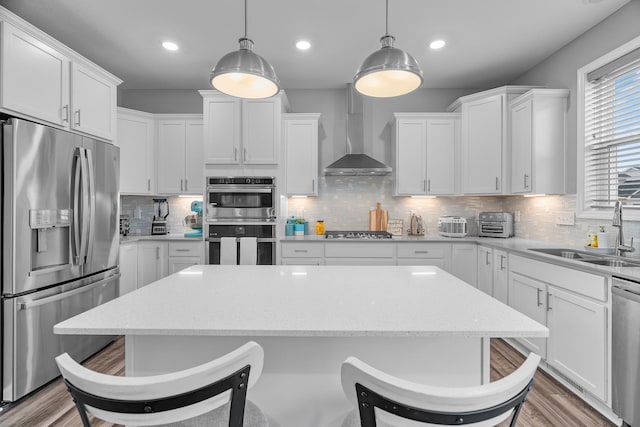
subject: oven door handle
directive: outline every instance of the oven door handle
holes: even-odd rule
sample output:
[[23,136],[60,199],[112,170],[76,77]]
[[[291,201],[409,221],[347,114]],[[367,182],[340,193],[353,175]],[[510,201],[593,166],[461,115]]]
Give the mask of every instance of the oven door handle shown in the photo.
[[[276,242],[277,238],[257,238],[257,243],[274,242]],[[221,240],[221,238],[205,238],[205,242],[215,243],[219,243]],[[236,237],[236,241],[240,241],[238,240],[242,237]],[[246,236],[249,237],[251,236]]]
[[263,188],[265,187],[257,188],[216,188],[210,187],[206,190],[209,192],[220,193],[272,193],[274,188]]

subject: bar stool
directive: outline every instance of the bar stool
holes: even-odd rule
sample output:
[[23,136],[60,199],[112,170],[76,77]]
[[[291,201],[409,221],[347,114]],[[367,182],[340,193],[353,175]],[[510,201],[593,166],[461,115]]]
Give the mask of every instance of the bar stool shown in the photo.
[[255,384],[262,372],[264,355],[262,347],[253,341],[248,343],[214,360],[195,367],[167,374],[141,377],[124,377],[101,374],[83,367],[65,353],[55,359],[67,387],[79,412],[84,426],[90,427],[88,413],[99,419],[116,424],[145,426],[150,425],[236,427],[268,427],[268,419],[256,405],[246,400],[246,391]]
[[520,411],[533,382],[533,377],[540,360],[540,355],[531,353],[522,365],[512,373],[497,381],[484,385],[465,387],[443,387],[419,384],[397,378],[374,368],[354,357],[350,357],[342,363],[341,373],[342,387],[348,399],[358,408],[347,415],[341,427],[380,427],[413,426],[417,427],[451,425],[486,426],[495,426],[511,416],[511,427],[515,426]]

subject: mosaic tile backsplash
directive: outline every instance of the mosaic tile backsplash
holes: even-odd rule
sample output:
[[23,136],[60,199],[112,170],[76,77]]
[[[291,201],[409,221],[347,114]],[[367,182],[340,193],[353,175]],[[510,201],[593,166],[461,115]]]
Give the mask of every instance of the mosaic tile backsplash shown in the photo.
[[[151,234],[151,225],[154,215],[154,198],[160,198],[165,196],[121,196],[121,215],[128,215],[130,219],[130,235],[147,235]],[[167,218],[167,227],[170,234],[182,234],[193,230],[185,225],[184,220],[186,216],[194,213],[189,209],[193,200],[202,200],[202,197],[188,197],[168,196],[167,199],[169,203],[169,215]]]
[[[576,247],[586,244],[588,234],[603,225],[609,234],[612,245],[616,236],[610,220],[594,220],[576,219],[574,226],[556,225],[556,212],[576,212],[576,195],[531,197],[514,196],[488,197],[455,196],[431,198],[393,197],[393,178],[389,176],[379,177],[350,177],[320,176],[318,197],[288,198],[288,216],[304,217],[310,222],[312,231],[316,220],[324,220],[326,230],[356,230],[369,229],[369,211],[375,208],[376,202],[380,202],[382,209],[388,210],[389,218],[395,218],[404,220],[404,232],[406,236],[411,212],[421,215],[426,226],[426,235],[437,235],[437,219],[444,215],[455,215],[467,218],[469,235],[478,235],[477,214],[483,211],[495,211],[520,212],[520,217],[514,226],[516,237],[559,243]],[[632,236],[640,245],[640,221],[624,221],[625,238],[628,245]],[[636,254],[640,257],[640,249]]]

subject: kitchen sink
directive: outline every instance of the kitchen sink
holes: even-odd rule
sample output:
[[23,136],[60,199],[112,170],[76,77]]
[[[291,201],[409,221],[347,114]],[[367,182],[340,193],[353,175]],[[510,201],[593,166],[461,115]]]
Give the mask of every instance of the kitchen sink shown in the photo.
[[582,260],[600,260],[600,258],[594,255],[572,249],[558,248],[530,248],[531,251],[538,252],[561,257]]
[[614,267],[640,267],[640,263],[631,262],[617,259],[583,259],[582,262],[599,265]]

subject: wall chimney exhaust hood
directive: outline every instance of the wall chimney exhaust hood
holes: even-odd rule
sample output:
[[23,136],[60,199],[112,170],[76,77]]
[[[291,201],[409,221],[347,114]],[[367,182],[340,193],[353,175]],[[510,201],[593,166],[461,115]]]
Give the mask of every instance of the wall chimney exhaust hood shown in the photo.
[[347,84],[348,110],[346,121],[346,132],[347,154],[335,161],[324,169],[324,175],[343,176],[376,176],[387,175],[393,170],[388,166],[364,153],[364,135],[363,112],[362,96],[354,89],[352,84]]

